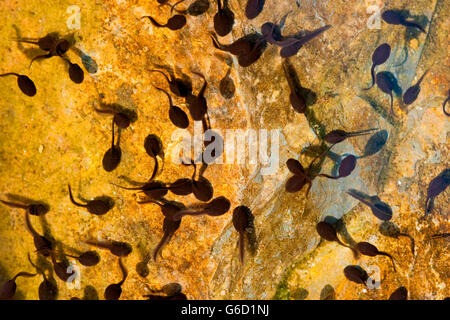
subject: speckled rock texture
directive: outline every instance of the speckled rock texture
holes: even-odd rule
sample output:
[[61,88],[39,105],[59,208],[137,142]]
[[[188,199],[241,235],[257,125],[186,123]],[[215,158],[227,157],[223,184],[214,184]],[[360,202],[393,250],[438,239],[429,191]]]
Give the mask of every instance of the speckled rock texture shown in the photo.
[[[0,2],[0,73],[15,72],[28,75],[37,86],[37,95],[29,98],[19,91],[14,77],[0,77],[0,198],[21,196],[48,203],[51,209],[44,217],[30,217],[37,231],[52,237],[67,254],[93,249],[83,241],[89,239],[109,239],[131,243],[134,251],[123,260],[129,271],[120,299],[143,299],[143,295],[170,282],[178,282],[189,299],[387,299],[397,287],[406,286],[409,299],[442,299],[450,295],[449,239],[429,239],[432,234],[449,233],[449,190],[435,198],[433,210],[424,218],[426,191],[430,181],[448,167],[449,123],[441,108],[450,86],[448,46],[450,2],[442,0],[389,1],[358,1],[266,0],[263,12],[252,21],[245,17],[245,0],[228,0],[236,19],[232,33],[219,39],[223,43],[229,43],[251,32],[260,32],[263,22],[278,21],[288,12],[282,34],[291,34],[328,25],[333,26],[303,47],[289,62],[296,71],[302,86],[315,92],[316,98],[305,114],[295,113],[289,102],[289,86],[284,75],[279,48],[270,44],[256,63],[246,68],[239,66],[236,58],[213,47],[210,36],[218,4],[211,0],[207,14],[187,17],[187,26],[177,31],[154,27],[143,15],[151,15],[162,22],[170,18],[170,7],[158,5],[157,0],[60,0],[56,2],[6,0]],[[178,76],[190,77],[196,94],[204,81],[191,71],[202,72],[209,83],[205,93],[212,127],[219,129],[280,129],[279,169],[272,175],[262,175],[260,164],[212,164],[204,174],[214,185],[214,196],[226,196],[232,203],[230,212],[218,217],[186,217],[157,262],[148,261],[149,274],[145,279],[136,273],[136,264],[153,251],[162,236],[163,215],[157,205],[136,203],[142,194],[116,187],[112,184],[128,185],[128,180],[145,181],[152,175],[154,161],[145,152],[143,145],[146,135],[157,134],[163,142],[165,164],[156,178],[162,182],[192,176],[192,168],[174,163],[171,153],[177,143],[171,139],[176,127],[168,120],[168,98],[151,85],[168,88],[162,75],[149,70],[165,65]],[[324,133],[336,129],[354,131],[375,127],[387,133],[387,143],[375,154],[359,159],[351,176],[336,180],[317,177],[308,196],[305,188],[295,194],[285,193],[285,183],[291,175],[285,164],[288,158],[298,159],[306,167],[314,156],[304,151],[310,146],[319,146]],[[35,272],[26,258],[28,253],[37,261],[32,238],[26,228],[23,210],[0,205],[0,284],[21,271]],[[80,267],[80,288],[71,288],[57,278],[60,299],[102,296],[106,286],[123,278],[116,257],[104,250],[98,250],[102,261],[95,267]],[[69,50],[67,56],[82,67],[81,57],[91,57],[90,70],[81,84],[72,83],[67,73],[68,65],[58,57],[35,62],[28,68],[31,58],[42,52],[32,45],[13,41],[18,37],[38,38],[52,32],[73,37],[77,50]],[[395,118],[390,111],[390,97],[376,87],[365,91],[370,82],[371,57],[375,48],[386,41],[392,48],[390,59],[375,70],[394,73],[403,92],[429,70],[416,101],[407,107],[394,93]],[[102,97],[102,103],[116,103],[136,112],[137,120],[119,134],[123,160],[115,171],[104,172],[101,159],[111,143],[111,117],[95,113]],[[347,189],[355,189],[388,203],[394,212],[391,222],[415,239],[415,253],[411,252],[410,239],[387,237],[379,231],[381,223],[366,206],[347,194]],[[321,240],[315,229],[316,224],[327,217],[340,219],[337,228],[340,239],[349,245],[365,240],[394,256],[397,272],[387,257],[353,256],[352,251],[333,242]],[[425,27],[426,35],[413,28],[389,25],[380,19],[380,29],[367,27],[370,16],[369,7],[405,10]],[[249,234],[243,265],[239,262],[238,235],[232,224],[232,210],[239,205],[249,206],[254,216],[254,229]],[[363,155],[371,135],[349,139],[337,145],[323,162],[321,172],[330,174],[336,171],[336,159],[345,154]],[[104,195],[114,198],[114,208],[104,216],[95,216],[70,202],[67,189],[70,182],[76,198],[87,200]],[[342,272],[347,265],[359,265],[381,283],[373,289],[348,281]],[[37,299],[41,277],[17,279],[16,299]],[[236,91],[231,99],[222,98],[218,85],[230,67]],[[74,5],[80,8],[80,28],[70,29],[68,7]],[[169,194],[168,198],[190,205],[198,202],[192,195],[181,197]],[[175,103],[185,110],[184,100],[171,95]],[[181,11],[193,0],[176,6]],[[188,132],[193,133],[194,127],[191,120]]]

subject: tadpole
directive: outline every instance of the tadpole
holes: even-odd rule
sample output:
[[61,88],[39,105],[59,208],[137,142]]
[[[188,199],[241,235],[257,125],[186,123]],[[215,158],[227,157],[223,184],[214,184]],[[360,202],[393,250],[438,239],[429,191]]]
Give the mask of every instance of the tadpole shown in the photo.
[[397,289],[390,295],[389,300],[407,300],[408,291],[407,290],[404,286],[402,286]]
[[140,19],[148,18],[154,26],[159,27],[169,28],[169,29],[174,31],[178,30],[182,28],[186,25],[186,17],[183,15],[177,14],[169,18],[169,19],[166,24],[161,24],[154,19],[153,17],[149,16],[144,16]]
[[391,52],[391,48],[389,44],[385,43],[382,44],[376,48],[372,56],[372,65],[371,69],[372,83],[369,87],[364,89],[364,90],[368,90],[374,86],[375,82],[375,67],[382,64],[386,62],[389,57]]
[[231,99],[234,95],[235,91],[235,87],[233,79],[230,77],[231,67],[230,67],[227,72],[225,76],[220,80],[219,89],[222,96],[226,99]]
[[202,78],[204,82],[197,96],[191,94],[186,97],[187,104],[190,114],[194,121],[202,121],[207,111],[207,102],[204,96],[207,87],[207,83],[206,79],[203,74],[196,72],[192,73]]
[[121,287],[125,281],[128,275],[128,272],[126,268],[123,263],[122,258],[119,257],[119,265],[121,269],[123,277],[121,281],[118,283],[109,285],[105,290],[104,294],[104,298],[107,300],[118,300],[120,297],[122,292],[122,288]]
[[106,108],[100,109],[94,108],[94,109],[97,113],[104,114],[112,114],[113,116],[113,120],[114,122],[119,128],[124,129],[128,128],[131,122],[131,119],[129,115],[128,115],[124,112],[118,111],[108,107]]
[[357,159],[354,155],[351,155],[347,156],[340,162],[337,176],[332,176],[325,174],[319,174],[318,176],[326,177],[330,179],[338,179],[349,176],[353,171],[356,167]]
[[115,186],[126,190],[138,190],[143,193],[150,198],[156,200],[160,199],[165,196],[168,192],[168,188],[162,182],[158,181],[151,181],[147,183],[146,183],[141,186],[137,187],[124,187],[116,184],[112,184]]
[[49,256],[53,249],[53,245],[51,241],[46,238],[45,236],[41,236],[33,227],[30,221],[29,217],[29,213],[30,212],[26,211],[25,216],[27,228],[31,235],[32,235],[36,251],[45,257]]
[[347,279],[353,282],[360,284],[362,284],[367,287],[366,280],[367,282],[368,276],[367,272],[363,269],[360,267],[351,265],[344,268],[344,274]]
[[43,203],[33,203],[29,204],[19,203],[9,202],[11,201],[0,200],[0,202],[1,202],[6,205],[13,208],[18,208],[26,210],[29,214],[37,216],[42,216],[46,214],[49,210],[50,209],[48,205]]
[[373,128],[369,129],[351,132],[347,132],[341,129],[333,130],[326,134],[323,139],[325,141],[332,144],[336,144],[341,142],[347,139],[347,138],[359,136],[370,134],[374,131],[378,130],[378,128]]
[[153,253],[153,257],[154,261],[157,261],[157,256],[158,254],[162,249],[170,240],[174,234],[179,228],[181,224],[181,219],[177,220],[174,220],[173,217],[165,217],[163,223],[163,235],[160,241],[156,247]]
[[114,255],[120,257],[125,257],[129,255],[132,251],[132,249],[131,245],[125,242],[113,241],[115,240],[109,241],[104,241],[86,240],[85,243],[92,245],[99,248],[108,250]]
[[33,277],[37,275],[26,272],[18,272],[12,279],[5,282],[0,288],[0,300],[8,300],[13,298],[15,293],[16,293],[17,286],[16,281],[18,277]]
[[107,213],[112,207],[110,203],[110,202],[105,199],[101,199],[99,198],[92,200],[89,201],[85,204],[80,203],[75,201],[71,190],[70,184],[68,184],[69,196],[72,203],[77,206],[86,208],[89,213],[96,215],[103,215]]
[[189,125],[189,120],[186,114],[180,107],[173,105],[173,102],[171,97],[169,93],[168,93],[164,90],[155,86],[154,85],[155,89],[156,89],[164,93],[168,97],[169,101],[169,118],[173,124],[177,127],[184,129],[186,129]]
[[426,70],[419,80],[418,79],[417,83],[407,89],[403,95],[403,101],[405,105],[408,105],[413,103],[417,98],[421,90],[420,85],[426,75],[429,71],[430,70]]
[[145,138],[144,143],[144,150],[145,148],[147,154],[154,160],[155,164],[153,172],[151,178],[148,180],[151,181],[155,178],[159,168],[158,160],[157,158],[158,156],[162,158],[164,157],[162,142],[159,137],[154,134],[150,134]]
[[234,227],[239,234],[239,238],[238,242],[239,244],[240,258],[241,263],[243,263],[244,257],[244,252],[245,240],[244,236],[247,228],[249,227],[250,223],[251,211],[249,207],[243,206],[239,206],[234,209],[233,214],[232,222]]
[[427,195],[425,205],[425,215],[426,215],[431,211],[432,207],[433,200],[440,194],[445,191],[445,189],[449,186],[450,182],[450,168],[446,168],[448,169],[443,170],[438,176],[431,180],[428,186],[427,191]]
[[214,28],[216,32],[219,36],[225,36],[231,32],[234,22],[234,14],[229,8],[228,4],[228,0],[223,0],[226,1],[222,7],[222,0],[217,0],[218,11],[214,16]]
[[316,230],[320,237],[328,241],[332,241],[336,242],[340,245],[348,248],[352,250],[354,256],[358,256],[357,255],[356,249],[351,246],[347,245],[340,241],[334,228],[330,223],[323,221],[319,222],[316,226]]
[[172,216],[175,221],[183,219],[181,218],[186,215],[195,216],[204,215],[215,216],[219,216],[225,214],[230,208],[231,204],[229,200],[222,196],[218,196],[220,197],[215,198],[209,202],[196,205],[177,212]]
[[266,0],[248,0],[245,9],[245,14],[248,19],[253,19],[257,17],[262,11],[264,7],[265,1]]
[[100,258],[99,254],[95,251],[87,251],[81,254],[82,255],[76,256],[67,254],[65,255],[74,258],[79,261],[82,265],[87,267],[94,266],[98,264],[100,260]]
[[379,219],[383,221],[389,221],[392,217],[393,211],[387,203],[383,202],[376,196],[365,196],[361,195],[361,193],[353,189],[351,189],[345,192],[364,204],[370,207],[373,214]]
[[84,79],[84,73],[80,66],[78,64],[74,63],[73,63],[67,58],[63,57],[64,60],[68,63],[69,67],[69,69],[68,70],[70,79],[75,83],[78,84],[82,83]]
[[193,16],[198,16],[203,14],[207,12],[210,6],[209,0],[196,0],[190,4],[188,8],[184,10],[179,10],[175,9],[176,6],[181,3],[185,1],[186,0],[181,0],[171,6],[171,13],[174,9],[177,13],[182,14],[187,14]]
[[393,92],[393,87],[390,79],[386,72],[381,72],[376,75],[376,83],[378,87],[379,87],[381,91],[389,95],[391,103],[390,102],[391,113],[396,117],[397,117],[393,109],[393,95],[392,90]]
[[384,21],[389,24],[394,25],[402,25],[408,27],[413,27],[419,29],[421,32],[426,33],[426,32],[422,26],[415,22],[406,20],[398,11],[392,10],[385,10],[387,11],[383,12],[381,16]]
[[305,99],[299,92],[298,88],[298,84],[295,80],[293,75],[292,75],[288,65],[284,63],[283,64],[283,68],[285,76],[289,85],[290,91],[289,99],[292,106],[295,111],[299,113],[304,113],[306,110],[306,103]]
[[112,125],[112,137],[111,148],[108,149],[105,153],[102,162],[103,167],[105,171],[110,172],[116,169],[119,164],[120,164],[122,152],[119,143],[120,135],[117,140],[117,144],[115,144],[114,139],[115,141],[114,134],[114,124],[115,122],[113,118]]
[[38,290],[39,298],[41,300],[56,300],[58,295],[58,288],[53,278],[51,282],[46,276],[44,271],[33,263],[29,254],[28,255],[28,259],[31,265],[35,268],[38,273],[42,274],[44,280],[40,283]]
[[0,75],[0,77],[9,76],[9,75],[13,75],[17,77],[17,83],[21,91],[26,95],[31,97],[35,95],[37,91],[34,83],[28,76],[15,73],[5,73]]
[[302,47],[305,44],[321,34],[322,33],[332,27],[331,25],[327,25],[325,26],[312,31],[308,34],[300,38],[295,38],[289,39],[289,40],[286,45],[284,45],[280,51],[280,56],[283,58],[287,58],[296,55],[297,53]]
[[170,78],[163,72],[159,70],[152,69],[150,72],[157,72],[163,75],[169,85],[169,87],[172,93],[179,97],[186,97],[192,92],[192,88],[190,84],[186,83],[181,79],[175,77],[169,74]]
[[378,255],[381,255],[386,256],[390,258],[394,269],[395,272],[397,270],[396,269],[393,257],[389,254],[385,252],[381,251],[380,251],[373,245],[367,242],[358,242],[356,246],[357,250],[363,255],[374,257]]
[[75,270],[72,270],[72,272],[68,273],[69,267],[69,263],[68,265],[67,260],[62,260],[61,262],[57,262],[54,251],[52,251],[50,255],[53,266],[55,273],[62,281],[67,282],[68,279],[74,274],[75,274]]

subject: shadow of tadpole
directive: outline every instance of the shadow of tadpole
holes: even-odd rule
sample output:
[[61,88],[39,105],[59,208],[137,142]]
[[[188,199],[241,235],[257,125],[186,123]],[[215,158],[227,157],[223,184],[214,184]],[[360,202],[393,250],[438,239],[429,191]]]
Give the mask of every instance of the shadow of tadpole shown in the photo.
[[369,140],[367,142],[364,149],[364,152],[362,156],[358,157],[359,159],[373,155],[377,153],[383,148],[386,143],[388,139],[389,135],[387,130],[380,130],[371,136]]
[[329,284],[328,284],[324,286],[324,287],[321,291],[320,296],[320,300],[336,300],[336,294],[334,288],[334,287]]
[[290,296],[290,298],[293,298],[295,300],[304,300],[308,297],[309,293],[306,289],[302,288],[297,288]]
[[287,58],[283,63],[286,69],[286,71],[292,82],[296,93],[301,96],[304,100],[307,107],[308,107],[315,104],[317,100],[317,94],[313,91],[309,89],[302,86],[299,78],[297,73],[295,69],[291,63]]
[[389,221],[392,217],[393,213],[391,207],[386,203],[382,201],[377,195],[373,196],[370,196],[360,191],[353,189],[349,189],[346,193],[369,207],[374,215],[379,219],[383,221]]
[[98,292],[97,292],[96,288],[90,285],[87,285],[84,289],[84,293],[83,300],[99,300]]
[[76,47],[72,47],[72,49],[80,58],[85,68],[88,72],[89,73],[93,74],[97,73],[98,69],[98,65],[96,61],[90,56],[85,53],[80,49]]

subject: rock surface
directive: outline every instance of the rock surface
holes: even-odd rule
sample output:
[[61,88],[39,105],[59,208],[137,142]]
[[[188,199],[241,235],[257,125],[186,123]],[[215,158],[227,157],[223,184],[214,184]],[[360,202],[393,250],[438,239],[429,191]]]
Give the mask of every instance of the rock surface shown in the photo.
[[[35,82],[38,94],[32,98],[21,94],[13,77],[0,78],[2,89],[0,113],[0,187],[2,200],[8,194],[46,201],[52,209],[44,218],[31,217],[37,231],[50,235],[62,244],[66,252],[90,250],[83,240],[95,238],[130,242],[134,250],[124,261],[131,273],[124,284],[121,299],[140,299],[151,288],[159,288],[168,282],[179,282],[189,299],[321,299],[334,290],[336,299],[387,299],[397,287],[406,286],[410,299],[442,299],[450,295],[449,239],[429,240],[432,234],[449,232],[449,190],[436,198],[432,212],[422,220],[428,183],[448,166],[449,123],[441,108],[450,84],[448,51],[450,3],[440,0],[391,1],[388,8],[406,10],[426,27],[427,34],[381,22],[380,29],[368,29],[368,7],[377,1],[297,1],[266,1],[263,13],[249,21],[244,14],[246,0],[230,0],[229,4],[236,18],[232,33],[219,40],[227,44],[260,28],[264,22],[278,20],[289,11],[282,34],[314,29],[330,24],[331,28],[304,46],[289,62],[297,72],[302,86],[313,91],[317,98],[305,114],[295,113],[289,102],[289,89],[277,47],[269,45],[259,60],[248,68],[239,67],[236,58],[214,49],[210,37],[217,5],[212,0],[207,14],[187,17],[187,26],[177,31],[153,27],[148,20],[139,20],[143,15],[153,15],[159,22],[170,18],[170,8],[157,6],[156,1],[60,1],[56,4],[21,0],[0,2],[1,71],[26,74]],[[212,127],[216,129],[253,129],[280,130],[279,168],[273,175],[262,175],[263,166],[256,164],[215,164],[208,167],[204,176],[213,182],[215,196],[223,195],[232,201],[231,211],[220,217],[187,217],[157,262],[149,261],[149,277],[141,278],[135,271],[136,264],[155,247],[162,235],[162,215],[157,205],[138,205],[136,192],[119,189],[110,183],[127,184],[123,177],[143,182],[151,176],[154,163],[142,147],[147,134],[156,134],[162,139],[165,154],[164,167],[156,179],[167,182],[192,175],[192,168],[175,164],[171,153],[178,143],[171,138],[176,128],[169,122],[167,97],[151,85],[168,88],[163,76],[149,71],[159,65],[170,67],[179,77],[184,74],[192,79],[195,94],[200,90],[203,81],[191,71],[203,72],[208,82],[206,93]],[[319,146],[322,133],[337,129],[355,131],[367,128],[386,130],[389,139],[378,153],[359,159],[355,171],[348,177],[336,181],[320,177],[314,180],[309,197],[305,198],[306,188],[295,194],[286,193],[283,186],[290,175],[285,164],[287,159],[296,158],[306,167],[313,157],[302,151],[309,146]],[[25,228],[23,211],[0,205],[0,284],[20,271],[32,271],[26,255],[35,251],[31,237]],[[40,37],[51,32],[73,36],[89,70],[80,85],[69,80],[66,62],[55,57],[35,63],[28,69],[30,59],[38,52],[30,44],[18,44],[10,39],[18,37]],[[384,41],[392,45],[391,57],[376,70],[393,72],[404,92],[429,68],[417,100],[410,106],[403,106],[400,97],[394,96],[395,118],[389,111],[389,96],[375,87],[364,92],[370,81],[371,54]],[[101,299],[107,285],[121,281],[121,272],[115,257],[100,249],[100,264],[89,268],[81,266],[80,289],[71,289],[58,280],[59,298],[82,297],[94,287]],[[136,112],[138,120],[120,134],[122,161],[117,169],[108,173],[102,169],[102,156],[110,146],[111,118],[94,112],[101,94],[105,103],[117,103]],[[380,222],[367,207],[345,193],[350,188],[378,197],[393,209],[392,222],[415,239],[416,249],[413,256],[408,238],[393,239],[380,234]],[[365,240],[394,256],[397,273],[387,257],[354,257],[350,250],[319,238],[314,225],[329,216],[342,220],[338,225],[339,237],[348,245]],[[244,264],[240,264],[237,244],[238,236],[231,222],[232,209],[239,205],[249,206],[254,216],[254,237],[247,243]],[[67,183],[72,185],[76,198],[89,199],[106,194],[115,200],[115,207],[105,216],[94,216],[69,202]],[[322,164],[322,173],[334,172],[336,158],[345,154],[362,155],[371,135],[349,139],[333,148],[333,153]],[[368,289],[345,279],[343,269],[348,265],[360,265],[381,283],[378,289]],[[40,278],[18,279],[17,299],[37,299]],[[232,99],[224,99],[219,92],[219,83],[229,70],[237,91]],[[69,29],[67,7],[78,5],[81,13],[80,29]],[[68,55],[72,62],[83,63],[77,51],[69,50]],[[189,205],[197,202],[191,194],[182,201]],[[174,102],[185,110],[184,100],[172,96]],[[194,133],[193,121],[187,131]]]

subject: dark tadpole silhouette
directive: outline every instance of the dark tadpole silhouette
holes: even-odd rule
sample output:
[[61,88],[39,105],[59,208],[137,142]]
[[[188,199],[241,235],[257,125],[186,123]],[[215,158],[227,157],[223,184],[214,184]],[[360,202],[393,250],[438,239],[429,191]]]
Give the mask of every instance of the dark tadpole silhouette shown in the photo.
[[31,68],[33,62],[37,60],[48,59],[55,56],[63,57],[64,54],[70,49],[71,45],[71,43],[66,39],[58,39],[54,44],[54,46],[50,48],[49,52],[46,54],[37,56],[33,58],[30,62],[29,68]]
[[109,241],[104,241],[86,240],[85,243],[92,245],[99,248],[108,250],[114,255],[120,257],[125,257],[129,255],[132,251],[132,249],[131,245],[125,242],[113,241],[115,240]]
[[234,14],[229,8],[228,4],[228,0],[223,0],[223,6],[222,4],[222,0],[217,0],[218,12],[215,14],[213,19],[214,23],[214,28],[216,32],[219,36],[225,36],[231,32],[234,22]]
[[206,202],[213,198],[214,191],[213,186],[209,180],[202,176],[201,172],[200,171],[199,176],[197,179],[195,178],[197,170],[197,166],[192,160],[190,164],[194,166],[194,171],[191,179],[192,181],[192,191],[194,195],[198,200]]
[[450,116],[450,113],[447,112],[445,108],[448,101],[450,101],[450,88],[448,91],[448,95],[446,99],[444,101],[442,106],[444,114],[447,116]]
[[360,284],[362,284],[367,287],[366,280],[367,282],[368,276],[368,275],[366,271],[359,266],[355,266],[351,265],[344,268],[344,274],[347,279],[353,282]]
[[432,209],[433,202],[435,198],[443,192],[444,192],[447,187],[449,186],[450,182],[450,168],[446,168],[448,169],[443,170],[438,176],[431,180],[428,186],[427,191],[427,195],[425,203],[425,215],[427,215]]
[[219,89],[222,96],[226,99],[231,99],[234,95],[236,89],[235,88],[234,82],[232,78],[230,77],[231,67],[230,67],[227,72],[225,76],[220,80]]
[[70,79],[75,83],[78,84],[82,83],[84,79],[84,73],[80,66],[78,64],[74,63],[71,62],[68,58],[64,57],[63,58],[67,63],[69,66],[68,72],[69,74]]
[[241,263],[243,263],[244,259],[245,238],[244,237],[246,230],[250,225],[250,220],[252,215],[249,207],[243,206],[239,206],[234,209],[233,214],[232,222],[234,227],[239,234],[239,238],[238,242],[239,244],[240,258]]
[[400,237],[406,237],[410,239],[411,245],[411,251],[414,256],[415,252],[415,242],[414,238],[407,233],[401,232],[399,228],[393,223],[388,221],[384,221],[384,222],[380,224],[379,229],[380,233],[385,236],[391,237],[397,239]]
[[389,300],[407,300],[408,293],[407,289],[403,286],[402,286],[397,289],[390,295]]
[[375,82],[375,70],[376,66],[380,65],[386,62],[389,57],[391,52],[391,48],[389,44],[385,43],[382,44],[376,48],[372,56],[372,64],[371,71],[372,81],[371,85],[363,90],[368,90],[372,88],[374,86]]
[[370,207],[373,214],[379,219],[383,221],[389,221],[392,217],[392,210],[388,204],[380,200],[378,196],[370,196],[366,195],[361,192],[354,189],[349,189],[346,193],[353,197],[364,204]]
[[104,198],[99,198],[89,201],[85,204],[80,203],[75,201],[72,192],[70,185],[68,183],[69,197],[70,199],[73,204],[77,206],[86,208],[89,213],[96,215],[103,215],[107,213],[112,207],[111,203],[112,201],[108,199]]
[[121,129],[125,129],[129,127],[132,121],[131,116],[126,112],[117,110],[113,108],[114,104],[112,105],[100,104],[102,105],[102,109],[94,108],[94,109],[97,113],[104,114],[109,114],[113,115],[113,120],[115,124],[116,125]]
[[30,220],[28,211],[26,211],[25,216],[26,224],[27,228],[31,235],[32,235],[35,247],[37,252],[46,257],[50,256],[51,253],[53,249],[53,243],[44,236],[40,235],[33,227]]
[[0,202],[1,202],[6,205],[13,208],[18,208],[26,210],[30,215],[41,216],[45,215],[49,210],[50,209],[48,205],[44,203],[39,203],[39,202],[27,204],[23,203],[19,203],[2,200],[0,200]]
[[204,96],[207,86],[207,82],[205,77],[203,74],[196,72],[192,72],[203,79],[203,83],[202,87],[197,95],[189,94],[186,98],[186,102],[191,116],[194,121],[201,121],[205,116],[207,112],[207,102]]
[[158,253],[160,253],[162,249],[170,240],[174,234],[179,228],[181,224],[181,219],[179,220],[175,220],[171,217],[165,217],[163,223],[163,235],[160,241],[157,245],[155,249],[154,248],[153,257],[154,261],[157,261],[157,257]]
[[387,10],[381,14],[382,18],[386,23],[393,25],[402,25],[406,27],[411,27],[416,28],[423,32],[424,33],[426,33],[425,29],[417,23],[412,21],[408,21],[401,13],[395,10]]
[[100,258],[99,254],[95,251],[87,251],[77,256],[67,254],[65,255],[74,258],[79,261],[82,265],[87,267],[94,266],[98,264],[100,260]]
[[361,136],[365,135],[370,134],[374,131],[378,130],[378,128],[370,128],[372,129],[361,130],[359,131],[347,132],[341,129],[333,130],[326,134],[323,139],[325,141],[332,144],[336,144],[341,142],[347,139],[347,138]]
[[180,107],[173,105],[173,102],[171,97],[169,93],[162,89],[155,86],[154,85],[155,89],[156,89],[164,93],[168,97],[169,101],[169,118],[173,124],[177,127],[184,129],[186,129],[189,125],[189,120],[186,114]]
[[126,268],[123,263],[122,258],[119,258],[119,265],[122,272],[122,280],[118,283],[112,284],[108,286],[105,290],[104,295],[105,300],[118,300],[120,297],[122,292],[122,288],[121,287],[125,281],[128,275],[128,272]]
[[218,196],[220,197],[215,198],[209,202],[196,205],[177,212],[172,216],[173,220],[181,220],[183,216],[189,215],[192,216],[206,215],[213,216],[219,216],[225,214],[230,208],[231,204],[229,200],[222,196]]
[[149,180],[149,182],[153,180],[155,178],[159,168],[158,157],[163,158],[164,158],[164,154],[163,149],[162,142],[160,138],[154,134],[150,134],[145,138],[144,143],[144,150],[145,148],[147,154],[153,159],[155,163],[153,172]]
[[40,284],[38,290],[39,300],[56,300],[58,296],[58,288],[53,278],[52,280],[51,280],[47,278],[44,271],[33,263],[29,254],[28,255],[28,259],[31,265],[35,268],[38,273],[42,274],[43,278],[43,280]]
[[177,10],[175,7],[179,4],[185,1],[186,0],[181,0],[171,6],[171,12],[175,11],[180,14],[184,15],[199,16],[207,12],[210,6],[209,0],[196,0],[190,4],[188,8],[184,10]]
[[393,92],[394,88],[392,82],[392,81],[387,72],[381,72],[376,75],[376,83],[380,90],[390,96],[390,107],[392,115],[397,116],[394,111],[393,108]]
[[365,146],[363,155],[358,158],[361,158],[367,157],[377,153],[383,148],[387,141],[389,136],[388,131],[383,129],[375,133],[370,137]]
[[168,19],[168,20],[166,24],[161,24],[154,19],[153,17],[149,16],[144,16],[140,19],[148,18],[154,26],[159,27],[169,28],[169,29],[174,31],[178,30],[182,28],[186,25],[186,17],[183,15],[177,14]]
[[125,187],[115,184],[113,184],[113,185],[122,189],[129,190],[139,190],[139,191],[144,193],[149,198],[154,200],[158,200],[165,196],[168,192],[168,189],[165,184],[159,181],[151,181],[137,187]]
[[122,151],[119,144],[120,136],[120,134],[117,140],[117,144],[115,144],[114,139],[115,141],[114,132],[114,126],[115,122],[113,118],[112,125],[112,137],[111,148],[108,149],[105,153],[102,160],[102,164],[105,171],[110,172],[116,169],[120,163],[122,154]]
[[26,95],[31,97],[35,96],[37,91],[34,83],[28,76],[15,73],[5,73],[0,75],[0,77],[3,77],[13,75],[17,77],[17,83],[21,91]]
[[187,298],[185,294],[181,292],[182,290],[182,286],[178,283],[170,283],[165,285],[159,290],[151,290],[152,293],[161,293],[165,294],[165,296],[152,294],[146,295],[143,296],[149,299],[147,300],[187,300]]
[[337,176],[332,176],[325,174],[320,174],[317,176],[325,177],[331,179],[338,179],[343,178],[348,176],[352,173],[356,166],[357,162],[357,157],[353,155],[348,155],[341,161],[339,167]]
[[49,51],[55,46],[58,39],[56,35],[52,33],[41,38],[35,39],[37,38],[19,38],[14,40],[14,41],[24,43],[33,44],[39,46],[40,49],[44,51]]
[[211,38],[214,46],[215,48],[229,53],[233,55],[238,56],[249,54],[251,51],[253,46],[252,44],[251,37],[248,35],[240,38],[236,40],[232,43],[227,45],[225,45],[219,42],[215,34],[211,34]]
[[257,17],[262,11],[264,7],[265,1],[266,0],[248,0],[245,9],[245,14],[248,19],[253,19]]
[[417,98],[421,90],[420,85],[426,75],[429,71],[430,70],[428,70],[424,72],[424,73],[418,81],[417,83],[407,89],[403,95],[403,101],[405,105],[408,105],[413,103]]
[[436,240],[437,239],[442,239],[450,237],[450,233],[441,233],[437,234],[433,234],[431,237],[430,235],[430,239]]
[[380,251],[373,245],[367,242],[358,242],[356,246],[357,250],[363,255],[374,257],[380,255],[386,256],[390,258],[394,269],[395,272],[397,270],[396,269],[393,257],[388,253],[381,251]]
[[143,201],[140,201],[137,203],[142,204],[151,203],[156,204],[160,206],[162,214],[167,218],[174,219],[174,215],[178,212],[185,209],[185,205],[179,202],[173,201],[162,200],[162,202],[160,202],[153,200],[147,200]]
[[333,26],[329,25],[328,25],[317,29],[310,32],[304,36],[299,38],[293,38],[288,41],[282,48],[280,51],[280,56],[283,58],[288,58],[292,56],[295,56],[302,47],[308,42],[312,40]]
[[67,282],[70,277],[75,274],[75,269],[70,272],[69,271],[69,266],[70,266],[66,259],[64,259],[59,262],[56,259],[55,253],[53,250],[50,255],[51,256],[51,260],[53,264],[53,268],[57,277],[61,279],[62,281]]
[[169,74],[170,78],[163,72],[160,70],[151,69],[150,72],[156,72],[162,74],[168,83],[169,85],[170,91],[174,94],[179,97],[187,97],[192,91],[192,86],[188,83],[183,80]]
[[8,300],[13,298],[15,293],[16,293],[17,286],[16,281],[18,277],[33,277],[37,275],[26,272],[18,272],[12,279],[5,282],[0,288],[0,300]]
[[352,250],[353,254],[356,256],[357,254],[356,249],[351,246],[347,245],[340,241],[334,228],[330,223],[323,221],[319,222],[316,226],[316,230],[320,237],[328,241],[332,241],[336,242],[340,245],[348,248]]

